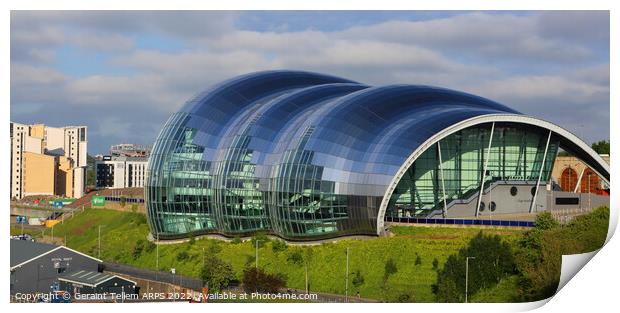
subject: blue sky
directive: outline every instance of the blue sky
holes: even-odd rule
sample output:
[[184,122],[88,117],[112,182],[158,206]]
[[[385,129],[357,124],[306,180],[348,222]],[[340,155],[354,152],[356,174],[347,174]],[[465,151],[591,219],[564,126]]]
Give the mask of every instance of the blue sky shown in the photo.
[[89,126],[89,154],[105,153],[110,145],[122,142],[150,144],[167,118],[193,95],[215,83],[243,73],[262,70],[287,68],[324,72],[375,85],[399,83],[434,85],[474,93],[503,103],[520,111],[561,125],[589,142],[609,138],[609,16],[607,12],[593,11],[549,12],[515,11],[253,11],[247,12],[207,11],[11,11],[11,120],[24,123],[43,123],[55,126],[72,124]]

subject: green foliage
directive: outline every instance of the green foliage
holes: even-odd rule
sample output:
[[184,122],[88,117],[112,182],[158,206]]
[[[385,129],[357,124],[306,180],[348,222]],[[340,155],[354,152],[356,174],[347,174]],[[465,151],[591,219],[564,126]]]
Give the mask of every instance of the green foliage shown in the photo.
[[184,251],[179,252],[176,256],[177,261],[184,261],[188,259],[189,259],[189,255],[187,251],[184,250]]
[[394,274],[398,271],[397,266],[394,260],[395,259],[389,258],[386,262],[384,268],[384,280],[386,280],[388,279],[390,275]]
[[[429,261],[435,258],[443,265],[448,256],[456,252],[478,233],[478,229],[470,228],[422,227],[396,226],[391,228],[396,235],[389,238],[381,237],[370,240],[340,240],[330,244],[301,246],[291,245],[283,252],[275,253],[271,248],[260,250],[259,266],[269,273],[281,273],[287,276],[287,288],[305,289],[305,270],[307,265],[310,291],[344,294],[344,269],[346,261],[345,248],[350,247],[349,259],[351,269],[359,269],[365,281],[358,289],[363,297],[386,301],[397,302],[399,294],[410,294],[410,301],[431,302],[436,298],[430,287],[436,280],[437,275]],[[203,266],[203,256],[214,256],[231,265],[236,280],[241,280],[247,256],[255,254],[255,247],[249,240],[235,244],[212,239],[197,240],[192,246],[187,242],[159,245],[158,249],[154,243],[147,241],[139,258],[133,260],[132,251],[136,242],[147,237],[149,230],[147,223],[142,224],[139,220],[145,220],[145,215],[124,211],[88,209],[54,228],[55,236],[66,236],[71,248],[97,257],[97,225],[103,225],[101,259],[148,269],[156,269],[156,249],[159,250],[159,269],[176,267],[179,273],[200,279]],[[524,229],[485,229],[483,233],[500,235],[507,241],[514,242],[523,235]],[[389,282],[384,287],[384,265],[390,257],[399,270],[389,277]],[[176,254],[184,249],[191,257],[183,262],[177,261]],[[419,266],[411,266],[416,257],[416,251],[424,262]]]
[[359,288],[364,284],[364,278],[359,269],[357,269],[357,270],[353,272],[352,279],[352,284],[357,290],[357,292],[359,292]]
[[414,265],[415,264],[416,266],[420,266],[422,264],[422,260],[420,256],[416,253],[416,257]]
[[602,140],[592,144],[592,149],[599,154],[610,154],[610,142],[606,140]]
[[438,270],[439,262],[437,258],[434,258],[432,263],[433,269],[434,270]]
[[255,255],[247,255],[246,258],[245,266],[249,266],[255,264],[256,259]]
[[559,226],[559,224],[553,217],[550,212],[546,211],[545,212],[539,213],[536,218],[535,221],[535,229],[542,230],[547,230],[555,228]]
[[462,302],[464,298],[463,290],[465,290],[466,261],[467,257],[476,257],[469,260],[469,280],[468,287],[470,295],[475,294],[478,290],[496,285],[501,279],[515,273],[515,266],[511,246],[506,242],[502,241],[499,236],[485,235],[480,231],[477,236],[471,239],[467,247],[460,249],[457,254],[450,255],[442,269],[437,272],[437,282],[433,288],[437,302]]
[[287,255],[287,262],[297,265],[302,265],[304,261],[303,255],[301,251],[297,249],[292,251]]
[[132,204],[131,207],[131,212],[136,213],[138,208],[138,205],[136,204]]
[[234,244],[238,244],[242,243],[242,241],[239,236],[236,236],[232,239],[231,243]]
[[132,251],[132,256],[134,260],[138,259],[142,253],[145,248],[146,244],[147,241],[143,239],[137,241]]
[[150,241],[146,241],[144,249],[147,253],[150,253],[156,249],[156,244]]
[[604,242],[608,231],[609,215],[609,207],[603,206],[596,209],[589,214],[577,217],[565,227],[553,227],[545,229],[537,228],[527,232],[518,243],[515,253],[515,259],[521,275],[519,279],[519,301],[535,301],[544,299],[553,295],[557,289],[561,271],[561,263],[562,255],[575,254],[590,252],[600,248]]
[[272,243],[272,251],[275,253],[283,251],[287,249],[287,247],[286,243],[282,240],[274,240]]
[[204,284],[208,284],[210,293],[217,292],[221,291],[221,289],[229,285],[231,281],[236,279],[233,269],[232,265],[228,263],[213,255],[206,255],[204,258],[204,265],[201,270],[200,276]]
[[125,207],[126,203],[126,198],[125,196],[121,196],[120,199],[120,205],[121,207]]
[[243,286],[244,291],[248,293],[255,292],[255,291],[262,292],[277,293],[281,289],[285,287],[286,283],[286,279],[283,275],[279,274],[271,274],[266,272],[259,268],[251,267],[247,267],[243,272],[243,276],[242,280]]
[[194,233],[192,233],[194,232],[190,233],[188,243],[190,244],[188,245],[192,245],[195,244],[196,240],[195,237],[196,237]]
[[258,242],[258,247],[261,248],[267,243],[270,242],[269,238],[264,234],[257,234],[251,238],[251,242],[253,247],[257,247],[256,246]]

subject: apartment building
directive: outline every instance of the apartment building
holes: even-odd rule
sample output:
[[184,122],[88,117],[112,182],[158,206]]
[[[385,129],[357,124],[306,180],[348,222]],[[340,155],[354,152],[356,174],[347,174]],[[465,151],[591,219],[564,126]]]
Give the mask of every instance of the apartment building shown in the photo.
[[86,181],[87,153],[87,127],[83,126],[50,127],[43,124],[28,125],[10,122],[11,153],[11,176],[10,180],[11,198],[19,199],[31,195],[53,195],[77,198],[84,196]]
[[95,161],[96,179],[96,188],[110,188],[112,189],[119,188],[144,187],[146,176],[148,158],[144,157],[108,156],[104,156],[102,161]]

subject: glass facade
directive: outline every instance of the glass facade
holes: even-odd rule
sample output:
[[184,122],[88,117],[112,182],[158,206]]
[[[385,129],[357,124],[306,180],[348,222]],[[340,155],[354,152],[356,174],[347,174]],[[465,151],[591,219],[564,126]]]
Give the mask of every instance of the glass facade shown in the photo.
[[[491,124],[483,124],[461,130],[448,136],[429,148],[412,164],[398,184],[390,200],[386,216],[397,217],[429,217],[442,214],[444,206],[444,197],[448,210],[453,201],[468,199],[478,194],[484,179],[484,189],[496,182],[527,182],[535,186],[538,180],[548,137],[550,131],[517,124],[495,123],[491,144],[489,150],[489,138],[491,134]],[[551,136],[540,180],[545,183],[549,180],[559,145],[559,138]],[[488,157],[485,173],[484,164]]]
[[[491,114],[521,114],[505,106],[480,97],[450,90],[426,86],[396,85],[374,87],[327,75],[294,71],[271,71],[250,74],[231,79],[197,95],[167,121],[156,140],[149,161],[148,177],[145,190],[149,222],[155,238],[179,238],[194,234],[216,233],[228,236],[247,235],[263,230],[290,240],[308,240],[358,234],[376,235],[379,207],[391,181],[407,158],[425,141],[444,129],[469,118]],[[515,125],[497,125],[492,147],[488,181],[510,176],[530,179],[537,176],[536,161],[540,160],[546,137],[544,132],[530,128],[526,130]],[[481,158],[488,142],[489,125],[482,125],[447,137],[441,144],[447,195],[451,198],[463,197],[479,186]],[[442,195],[437,188],[437,149],[431,146],[407,173],[409,177],[400,183],[389,205],[415,208],[415,215],[433,211]],[[548,153],[553,156],[556,142]]]

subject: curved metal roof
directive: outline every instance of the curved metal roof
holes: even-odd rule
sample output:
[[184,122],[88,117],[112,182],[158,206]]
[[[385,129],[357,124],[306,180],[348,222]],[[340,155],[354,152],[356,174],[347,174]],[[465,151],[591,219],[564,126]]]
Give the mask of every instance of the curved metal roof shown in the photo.
[[[167,232],[157,212],[164,212],[172,217],[166,222],[191,225],[192,221],[182,219],[178,213],[204,214],[214,219],[205,228],[228,234],[255,228],[271,228],[278,234],[293,233],[292,222],[313,218],[322,219],[327,214],[332,221],[347,223],[338,217],[338,200],[328,200],[333,206],[326,211],[314,207],[312,192],[326,193],[330,199],[345,195],[354,207],[349,212],[358,225],[347,225],[344,229],[375,229],[380,232],[387,203],[403,171],[432,143],[455,127],[503,119],[550,130],[564,138],[564,149],[574,152],[608,180],[609,172],[587,145],[568,132],[552,124],[526,116],[506,106],[478,96],[442,88],[417,85],[392,85],[375,87],[332,76],[302,71],[266,71],[239,76],[208,89],[189,100],[179,112],[172,115],[159,135],[150,158],[146,198],[153,202],[149,206],[149,218],[157,231]],[[151,193],[159,193],[158,188],[170,190],[169,198],[180,190],[198,189],[185,200],[168,201]],[[280,194],[293,193],[306,198],[305,207],[315,211],[293,210],[289,207],[300,198],[291,197],[286,200]],[[248,212],[260,207],[258,215],[236,216],[232,212],[245,205]],[[366,204],[378,210],[378,214],[355,202],[377,200],[382,203]],[[188,171],[185,178],[174,171]],[[196,197],[207,194],[208,201]],[[231,193],[231,189],[241,190],[236,194]],[[195,206],[185,205],[191,201]]]
[[324,167],[323,178],[341,183],[374,186],[366,189],[373,195],[383,195],[384,189],[379,186],[387,184],[410,154],[422,143],[437,132],[462,120],[481,115],[503,113],[521,114],[516,111],[498,103],[473,95],[436,87],[412,85],[395,85],[372,87],[341,78],[315,73],[296,71],[269,71],[254,73],[231,79],[204,92],[186,103],[182,111],[190,114],[185,126],[199,129],[193,143],[206,148],[202,159],[209,161],[225,161],[226,155],[239,146],[235,136],[249,135],[248,148],[254,151],[253,160],[262,174],[257,178],[268,179],[270,166],[278,163],[286,150],[298,148],[303,139],[303,149],[314,152],[313,165]]

